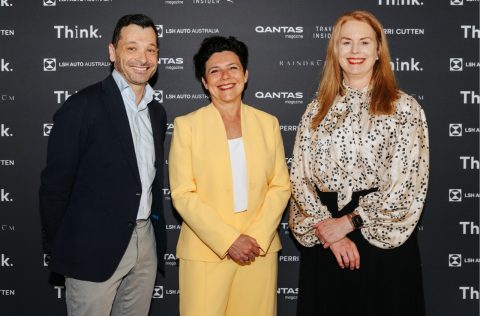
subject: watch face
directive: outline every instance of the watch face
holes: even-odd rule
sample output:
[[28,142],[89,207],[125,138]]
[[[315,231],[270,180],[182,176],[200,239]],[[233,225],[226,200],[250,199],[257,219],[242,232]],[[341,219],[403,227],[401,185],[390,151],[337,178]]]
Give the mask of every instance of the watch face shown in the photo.
[[355,228],[361,228],[363,225],[363,220],[360,215],[356,215],[352,217],[352,222]]

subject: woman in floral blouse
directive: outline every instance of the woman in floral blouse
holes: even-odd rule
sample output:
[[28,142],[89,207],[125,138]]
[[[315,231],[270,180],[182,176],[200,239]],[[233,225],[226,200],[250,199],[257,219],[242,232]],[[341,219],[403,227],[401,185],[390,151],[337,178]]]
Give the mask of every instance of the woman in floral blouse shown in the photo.
[[398,89],[391,66],[387,41],[381,24],[370,12],[354,11],[341,16],[334,26],[316,99],[310,103],[301,120],[295,142],[291,172],[293,191],[290,214],[290,228],[301,245],[299,295],[297,315],[368,315],[424,315],[424,305],[420,258],[416,236],[416,225],[421,215],[427,192],[429,165],[428,131],[424,112],[416,100]]

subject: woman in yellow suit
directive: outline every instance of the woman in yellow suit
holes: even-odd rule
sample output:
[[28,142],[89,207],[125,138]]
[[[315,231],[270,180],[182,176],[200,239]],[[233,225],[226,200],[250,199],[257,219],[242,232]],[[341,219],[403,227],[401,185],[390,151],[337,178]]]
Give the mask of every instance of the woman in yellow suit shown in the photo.
[[169,167],[171,194],[174,206],[184,219],[177,247],[177,256],[179,260],[180,314],[186,316],[260,315],[265,316],[276,315],[277,254],[281,247],[277,229],[290,195],[289,176],[285,161],[283,144],[277,119],[271,115],[242,103],[242,96],[248,77],[248,50],[246,45],[233,37],[228,38],[217,36],[206,38],[194,58],[196,77],[202,82],[204,90],[209,94],[211,103],[189,114],[176,118],[169,157]]

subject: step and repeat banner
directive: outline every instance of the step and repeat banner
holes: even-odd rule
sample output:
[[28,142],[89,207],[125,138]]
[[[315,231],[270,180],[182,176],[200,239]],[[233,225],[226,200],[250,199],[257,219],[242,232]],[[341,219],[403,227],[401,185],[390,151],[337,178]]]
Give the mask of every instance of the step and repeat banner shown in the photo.
[[[429,124],[431,151],[431,175],[427,202],[418,229],[423,267],[427,315],[479,315],[479,48],[480,36],[478,0],[125,0],[0,0],[0,315],[65,315],[65,291],[60,279],[48,271],[48,257],[43,254],[38,204],[39,175],[45,163],[46,147],[54,113],[66,99],[82,88],[106,77],[110,71],[107,48],[116,22],[121,15],[132,13],[144,13],[152,17],[158,29],[160,46],[158,74],[154,80],[155,98],[165,106],[168,115],[166,148],[168,152],[174,117],[193,111],[209,102],[194,74],[192,58],[203,38],[212,35],[232,35],[247,43],[250,50],[249,83],[244,102],[273,114],[279,118],[289,165],[297,125],[307,105],[314,97],[333,23],[342,12],[365,8],[374,13],[383,23],[391,47],[392,65],[402,89],[416,98],[425,110]],[[178,315],[178,262],[174,254],[181,221],[171,206],[169,186],[166,178],[163,191],[167,222],[168,244],[165,276],[158,276],[152,298],[151,315]],[[284,245],[279,257],[278,298],[278,314],[283,316],[295,315],[298,291],[299,250],[290,233],[286,213],[278,228]]]

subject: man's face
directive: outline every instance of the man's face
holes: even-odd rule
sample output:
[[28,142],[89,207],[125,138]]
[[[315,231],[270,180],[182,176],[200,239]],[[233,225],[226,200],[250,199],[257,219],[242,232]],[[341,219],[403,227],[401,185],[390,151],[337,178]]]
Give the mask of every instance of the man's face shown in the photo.
[[109,51],[110,61],[114,63],[114,68],[123,76],[130,86],[144,87],[148,81],[154,74],[157,68],[158,56],[157,37],[154,30],[150,27],[143,28],[135,24],[131,24],[121,29],[119,40],[116,47],[112,44],[109,44]]

